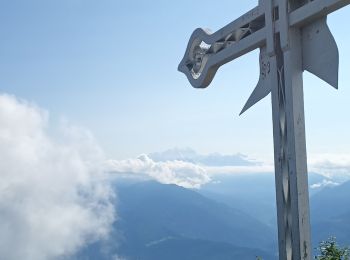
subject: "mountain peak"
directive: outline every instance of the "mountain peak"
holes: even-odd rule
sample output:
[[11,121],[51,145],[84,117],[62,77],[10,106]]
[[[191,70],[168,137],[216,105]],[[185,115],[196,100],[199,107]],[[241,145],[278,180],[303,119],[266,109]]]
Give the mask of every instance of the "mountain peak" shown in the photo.
[[200,165],[209,166],[247,166],[256,165],[260,163],[251,159],[250,159],[245,155],[240,153],[229,155],[225,155],[218,153],[212,153],[204,155],[198,153],[194,150],[190,148],[174,148],[162,152],[152,153],[148,155],[151,159],[157,162],[162,161],[175,161],[175,160],[188,162],[195,163]]

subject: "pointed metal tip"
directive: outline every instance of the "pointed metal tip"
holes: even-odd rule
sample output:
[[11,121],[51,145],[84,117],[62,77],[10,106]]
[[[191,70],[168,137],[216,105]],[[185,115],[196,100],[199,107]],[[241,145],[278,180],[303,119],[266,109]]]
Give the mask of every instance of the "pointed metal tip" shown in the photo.
[[316,20],[303,28],[303,35],[302,39],[303,49],[303,68],[321,79],[326,82],[334,88],[338,89],[339,58],[339,53],[337,45],[335,40],[328,26],[326,17]]
[[244,106],[244,107],[239,114],[240,117],[243,113],[245,113],[249,108],[245,106]]
[[328,80],[322,79],[326,82],[335,89],[338,90],[338,77],[334,78],[336,79],[330,80]]
[[269,84],[263,80],[260,79],[256,87],[248,99],[239,115],[241,115],[240,116],[257,103],[264,98],[271,92],[271,88],[270,84]]
[[334,83],[333,85],[332,83],[332,87],[336,89],[337,91],[338,89],[338,77],[337,75],[337,79]]

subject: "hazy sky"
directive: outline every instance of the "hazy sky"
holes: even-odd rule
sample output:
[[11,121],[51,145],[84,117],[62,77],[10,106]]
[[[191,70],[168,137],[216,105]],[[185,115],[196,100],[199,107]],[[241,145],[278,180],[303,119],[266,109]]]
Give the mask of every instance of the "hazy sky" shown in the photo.
[[[118,158],[134,157],[141,153],[159,151],[174,147],[191,147],[200,152],[243,153],[253,156],[263,156],[272,154],[272,130],[270,96],[265,99],[242,116],[237,116],[254,88],[258,78],[258,51],[251,53],[221,68],[211,86],[204,90],[193,89],[183,74],[177,72],[177,66],[181,59],[192,31],[198,27],[211,28],[214,32],[256,5],[257,0],[234,1],[180,0],[176,1],[66,0],[2,0],[0,4],[0,92],[14,95],[34,103],[48,111],[53,125],[63,118],[90,130],[109,157]],[[340,53],[340,70],[339,91],[335,90],[308,73],[304,73],[308,148],[309,154],[326,153],[350,153],[350,72],[350,40],[348,27],[350,14],[350,7],[345,8],[329,16],[329,24],[338,44]]]

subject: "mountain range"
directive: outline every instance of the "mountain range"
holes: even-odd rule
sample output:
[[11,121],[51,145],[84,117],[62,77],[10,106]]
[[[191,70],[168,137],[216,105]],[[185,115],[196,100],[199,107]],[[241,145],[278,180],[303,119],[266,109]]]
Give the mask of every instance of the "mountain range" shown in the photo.
[[[274,186],[274,177],[270,174],[254,175],[218,176],[210,183],[197,190],[186,189],[172,184],[168,185],[152,181],[140,181],[126,178],[115,181],[114,187],[117,192],[118,219],[114,225],[114,229],[109,239],[105,241],[100,241],[82,250],[74,259],[110,259],[117,255],[122,259],[132,260],[140,259],[151,260],[164,259],[199,259],[204,260],[219,259],[253,259],[257,256],[261,256],[265,259],[277,259],[277,235]],[[320,189],[312,193],[310,202],[311,206],[312,234],[314,248],[321,241],[326,239],[332,235],[337,237],[340,244],[350,245],[350,181],[341,185]],[[310,174],[309,180],[311,184],[322,181],[323,177],[316,174]]]
[[[210,243],[212,247],[222,247],[229,251],[236,247],[240,247],[240,251],[252,252],[256,249],[264,250],[273,246],[274,242],[274,233],[269,227],[258,220],[241,211],[205,197],[195,191],[186,189],[175,185],[164,185],[153,181],[138,183],[127,186],[119,186],[119,208],[120,220],[117,224],[117,230],[123,233],[125,244],[119,250],[129,257],[138,252],[148,252],[150,247],[162,250],[162,246],[179,246],[186,241],[199,247],[207,248]],[[169,255],[174,255],[174,250],[167,250]],[[267,254],[261,251],[262,256]],[[199,255],[202,250],[197,250]],[[128,241],[134,241],[130,245]]]
[[197,152],[190,148],[181,149],[179,148],[174,148],[164,151],[165,152],[152,153],[148,155],[151,159],[157,162],[162,161],[176,161],[174,160],[180,161],[189,162],[201,165],[212,166],[247,166],[256,165],[260,162],[255,161],[240,153],[232,155],[225,155],[218,153],[213,153],[205,155],[198,154]]
[[350,182],[347,182],[335,187],[326,187],[320,192],[314,195],[311,199],[310,205],[311,207],[311,218],[313,230],[313,241],[320,241],[331,236],[335,236],[340,243],[344,245],[350,245]]

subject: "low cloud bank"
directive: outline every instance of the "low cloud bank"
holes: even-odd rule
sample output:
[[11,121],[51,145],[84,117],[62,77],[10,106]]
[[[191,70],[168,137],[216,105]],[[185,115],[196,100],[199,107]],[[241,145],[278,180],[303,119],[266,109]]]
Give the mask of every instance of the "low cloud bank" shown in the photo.
[[146,155],[142,155],[138,157],[139,158],[118,161],[116,160],[109,160],[107,163],[107,167],[108,171],[116,173],[128,173],[137,174],[141,176],[145,174],[161,183],[168,184],[175,184],[187,188],[200,188],[204,184],[209,182],[210,178],[207,173],[205,169],[195,164],[187,162],[181,161],[176,161],[156,162],[151,159]]
[[2,259],[13,260],[21,259],[34,260],[54,259],[71,255],[87,244],[96,240],[107,237],[115,217],[115,210],[112,203],[113,194],[108,184],[103,181],[101,164],[104,159],[103,154],[87,131],[64,124],[55,138],[48,134],[48,113],[33,105],[9,95],[0,94],[0,235],[0,250]]
[[[122,174],[126,174],[140,179],[145,177],[153,179],[165,184],[174,184],[188,188],[199,188],[203,185],[215,179],[217,175],[233,175],[262,174],[274,174],[274,166],[273,162],[266,162],[255,160],[251,160],[255,163],[245,165],[219,166],[209,166],[194,162],[184,161],[180,159],[172,159],[174,154],[178,155],[182,152],[182,157],[187,158],[191,155],[195,154],[193,150],[189,149],[174,149],[166,152],[167,160],[160,161],[159,157],[156,161],[148,155],[142,155],[137,158],[124,160],[109,160],[106,165],[107,171]],[[317,173],[326,177],[321,182],[312,184],[309,188],[316,189],[331,186],[336,186],[346,181],[350,180],[350,155],[322,155],[310,156],[309,165],[309,172]]]
[[263,164],[254,166],[233,166],[213,167],[208,167],[210,166],[205,167],[205,168],[209,175],[219,175],[223,174],[227,175],[231,174],[238,175],[243,174],[241,175],[252,174],[270,174],[274,172],[274,166],[271,164],[267,164]]
[[321,154],[317,155],[310,156],[309,165],[309,170],[318,173],[327,177],[337,182],[342,182],[346,181],[350,179],[350,154]]
[[320,189],[326,187],[334,187],[340,185],[340,183],[335,182],[325,179],[324,180],[318,183],[317,183],[310,185],[310,188],[313,189]]

